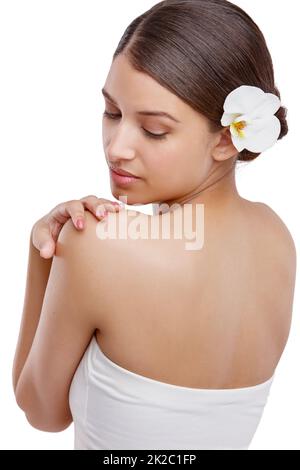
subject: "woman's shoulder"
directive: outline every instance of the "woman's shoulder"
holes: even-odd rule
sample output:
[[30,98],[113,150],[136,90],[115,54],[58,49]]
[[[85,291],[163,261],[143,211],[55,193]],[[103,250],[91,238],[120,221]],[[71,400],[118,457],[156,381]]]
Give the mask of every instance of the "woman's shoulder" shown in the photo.
[[[119,212],[109,212],[105,218],[99,221],[94,215],[85,210],[85,229],[74,236],[82,239],[78,241],[78,245],[83,245],[83,249],[87,252],[89,259],[94,259],[96,264],[106,265],[111,267],[116,266],[119,270],[126,265],[126,259],[136,257],[138,258],[139,246],[143,246],[136,237],[136,227],[129,227],[136,218],[148,218],[147,214],[140,213],[132,210],[123,209]],[[76,230],[74,227],[73,233]]]
[[253,216],[251,218],[253,225],[251,233],[254,238],[254,247],[257,258],[257,262],[261,262],[265,267],[263,272],[268,273],[270,283],[274,285],[280,286],[280,291],[284,290],[289,293],[289,299],[293,295],[296,279],[297,255],[295,243],[292,234],[284,221],[271,207],[264,203],[260,202],[254,202],[251,209]]
[[[138,245],[129,239],[119,237],[118,234],[109,233],[108,226],[108,221],[111,225],[112,230],[114,227],[114,220],[118,222],[121,216],[121,213],[109,213],[106,219],[99,220],[87,210],[85,212],[85,222],[84,229],[79,231],[75,228],[71,219],[65,223],[59,235],[57,247],[57,254],[65,264],[67,269],[72,270],[80,288],[90,298],[91,310],[92,312],[95,305],[95,314],[98,316],[99,305],[101,301],[103,311],[109,309],[109,305],[116,290],[116,285],[120,291],[130,284],[133,272],[137,273],[137,267],[141,268],[141,257],[137,254],[142,252],[137,249]],[[129,225],[127,220],[124,225]],[[132,217],[134,217],[134,211],[132,211]],[[103,236],[107,232],[108,236]]]
[[282,254],[288,257],[291,261],[296,259],[296,248],[294,240],[290,231],[286,224],[280,216],[268,205],[264,203],[260,202],[255,202],[254,205],[257,215],[258,222],[262,224],[265,232],[272,246],[276,247],[277,249],[282,251]]

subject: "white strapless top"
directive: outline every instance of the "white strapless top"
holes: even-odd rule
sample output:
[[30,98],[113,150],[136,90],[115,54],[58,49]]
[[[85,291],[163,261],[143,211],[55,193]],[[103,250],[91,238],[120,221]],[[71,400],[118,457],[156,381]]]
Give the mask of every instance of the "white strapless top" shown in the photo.
[[70,388],[69,401],[74,422],[75,440],[75,449],[113,450],[136,449],[174,449],[215,450],[222,449],[247,450],[260,421],[267,400],[274,375],[266,382],[250,387],[230,389],[202,389],[183,387],[154,380],[125,369],[113,362],[101,351],[95,336],[93,336],[74,375]]

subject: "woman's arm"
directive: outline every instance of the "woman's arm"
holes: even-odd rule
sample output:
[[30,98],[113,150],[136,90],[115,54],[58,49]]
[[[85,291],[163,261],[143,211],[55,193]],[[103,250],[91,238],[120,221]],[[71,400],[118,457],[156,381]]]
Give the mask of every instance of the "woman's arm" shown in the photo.
[[13,384],[14,392],[16,392],[17,383],[31,347],[35,335],[39,320],[46,288],[52,263],[53,258],[49,259],[45,259],[41,257],[39,252],[34,246],[32,242],[32,230],[30,236],[27,275],[24,304],[21,323],[14,361],[13,368]]
[[[102,277],[105,270],[99,272],[96,266],[103,265],[102,250],[105,254],[105,240],[98,240],[96,236],[97,220],[87,211],[85,231],[81,233],[75,230],[72,221],[66,222],[59,234],[56,247],[56,252],[52,262],[40,258],[34,247],[30,247],[29,266],[24,311],[14,368],[14,381],[16,401],[25,414],[27,419],[34,428],[50,432],[58,432],[66,428],[73,421],[69,405],[69,389],[75,372],[96,328],[99,328],[100,313],[99,296],[99,288],[103,284]],[[97,279],[93,279],[93,273],[97,273]]]
[[[53,256],[60,231],[66,222],[72,219],[75,228],[83,228],[85,225],[77,225],[78,220],[85,221],[87,211],[101,220],[105,214],[104,210],[115,212],[119,211],[119,203],[91,195],[78,200],[73,200],[61,203],[52,209],[47,215],[36,222],[31,231],[30,238],[29,254],[24,304],[21,324],[14,361],[13,370],[13,387],[15,393],[20,374],[23,368],[32,344],[38,324],[42,307],[45,291],[49,276],[52,264]],[[99,215],[98,210],[102,210]],[[45,249],[41,248],[48,245]]]

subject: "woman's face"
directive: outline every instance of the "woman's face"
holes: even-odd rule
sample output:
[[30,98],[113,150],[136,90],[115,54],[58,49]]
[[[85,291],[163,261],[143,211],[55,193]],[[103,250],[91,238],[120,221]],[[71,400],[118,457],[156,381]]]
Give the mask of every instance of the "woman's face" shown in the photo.
[[[127,196],[127,204],[145,204],[157,202],[175,201],[196,191],[205,181],[211,169],[216,162],[212,155],[212,150],[216,144],[216,134],[210,134],[208,127],[208,120],[148,75],[134,70],[125,55],[120,54],[112,63],[103,91],[105,102],[105,112],[110,114],[103,116],[102,133],[105,156],[109,166],[129,172],[140,178],[126,184],[116,180],[110,172],[111,193],[118,199],[122,196]],[[170,114],[174,119],[165,116],[151,114],[160,111]],[[107,92],[112,99],[108,99]]]

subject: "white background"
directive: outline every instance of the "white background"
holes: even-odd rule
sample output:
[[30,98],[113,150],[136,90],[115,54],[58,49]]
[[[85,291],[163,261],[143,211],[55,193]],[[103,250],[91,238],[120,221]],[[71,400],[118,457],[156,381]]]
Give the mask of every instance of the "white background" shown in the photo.
[[[149,0],[111,0],[107,2],[92,0],[1,0],[0,5],[0,47],[1,71],[0,75],[1,253],[0,274],[1,278],[0,373],[0,445],[2,449],[73,449],[73,426],[60,433],[45,433],[32,428],[15,402],[11,381],[11,370],[23,305],[27,267],[29,233],[34,222],[60,202],[92,194],[112,199],[102,145],[101,124],[104,106],[100,91],[104,84],[115,48],[127,25],[136,17],[157,2]],[[296,46],[299,42],[297,4],[294,0],[263,2],[259,0],[235,0],[236,4],[246,10],[263,31],[273,58],[276,81],[283,103],[288,109],[289,134],[256,160],[238,169],[237,174],[238,189],[243,197],[270,205],[287,225],[298,247],[300,239],[298,202],[300,198],[298,137],[299,133],[299,75],[296,70],[297,58]],[[276,376],[262,420],[250,449],[300,449],[299,423],[300,419],[299,399],[300,393],[299,359],[300,355],[299,326],[299,282],[295,293],[293,322],[289,340],[276,372]],[[151,213],[151,206],[140,206],[138,210]]]

